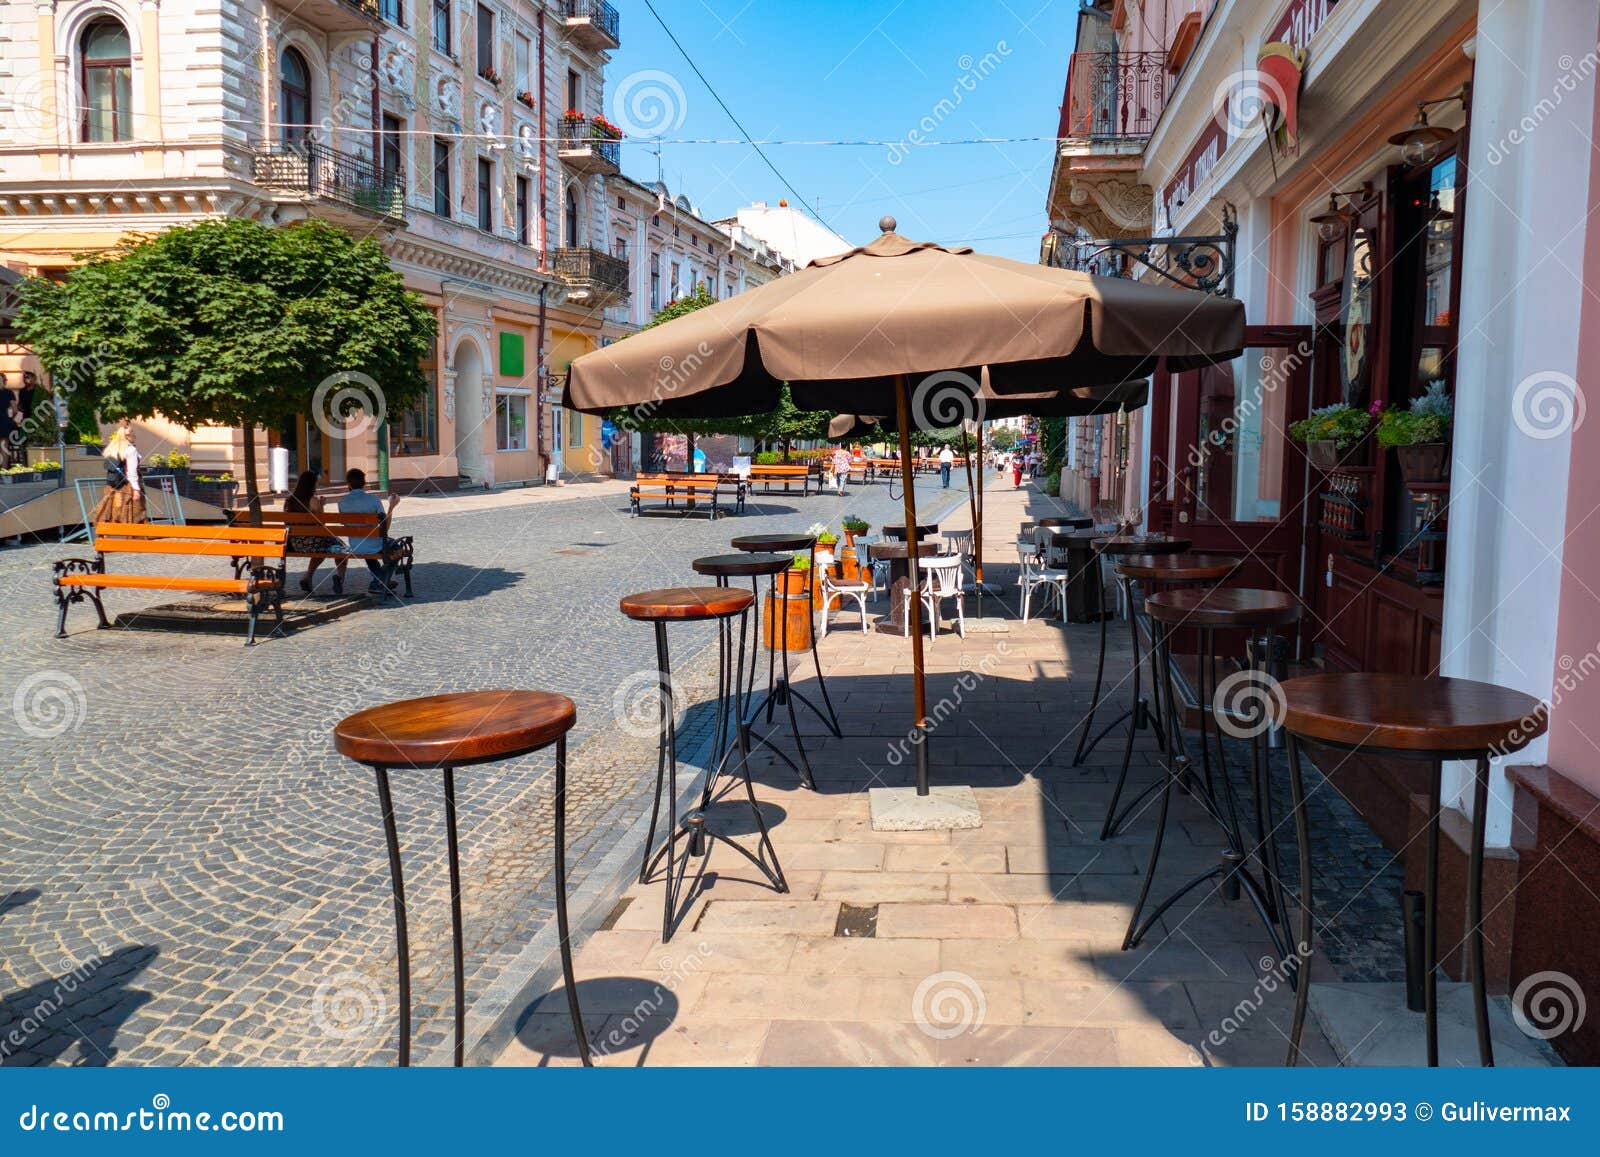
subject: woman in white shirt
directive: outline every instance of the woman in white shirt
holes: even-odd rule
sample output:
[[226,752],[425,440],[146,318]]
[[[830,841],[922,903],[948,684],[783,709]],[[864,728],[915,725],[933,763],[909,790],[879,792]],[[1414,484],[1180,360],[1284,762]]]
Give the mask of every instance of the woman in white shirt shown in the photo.
[[106,489],[91,516],[92,523],[144,523],[148,521],[139,474],[141,456],[131,436],[131,423],[124,419],[108,440],[102,454],[106,471]]

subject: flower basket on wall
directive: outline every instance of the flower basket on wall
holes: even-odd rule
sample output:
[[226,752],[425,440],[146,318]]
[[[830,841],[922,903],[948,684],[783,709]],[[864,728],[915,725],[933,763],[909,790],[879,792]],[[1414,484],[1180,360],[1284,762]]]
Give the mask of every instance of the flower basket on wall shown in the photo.
[[1403,478],[1407,484],[1413,484],[1442,482],[1448,480],[1450,461],[1450,442],[1431,442],[1397,446],[1395,448]]

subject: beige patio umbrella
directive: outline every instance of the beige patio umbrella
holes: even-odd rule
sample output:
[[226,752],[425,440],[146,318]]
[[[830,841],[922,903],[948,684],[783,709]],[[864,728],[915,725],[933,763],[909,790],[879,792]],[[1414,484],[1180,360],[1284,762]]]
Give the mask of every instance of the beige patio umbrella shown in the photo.
[[[1070,388],[1126,384],[1148,376],[1160,358],[1176,371],[1237,357],[1244,344],[1244,310],[1241,302],[1179,288],[1104,278],[906,239],[884,218],[881,235],[865,247],[814,261],[803,270],[579,357],[571,366],[564,404],[589,413],[629,407],[642,419],[738,416],[773,410],[786,381],[796,405],[805,410],[894,415],[899,431],[912,581],[917,582],[914,490],[911,475],[911,427],[944,428],[976,416],[960,411],[981,375],[995,395],[1046,394]],[[927,717],[920,601],[911,601],[918,795],[928,795]]]

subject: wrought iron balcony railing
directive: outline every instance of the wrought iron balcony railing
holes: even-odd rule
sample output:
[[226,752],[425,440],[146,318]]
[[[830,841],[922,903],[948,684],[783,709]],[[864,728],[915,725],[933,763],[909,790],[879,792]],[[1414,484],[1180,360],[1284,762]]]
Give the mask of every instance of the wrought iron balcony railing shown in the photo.
[[299,193],[315,200],[330,202],[397,221],[404,219],[404,182],[402,173],[386,171],[362,158],[335,150],[314,140],[257,147],[254,157],[254,182],[262,187],[278,191]]
[[556,248],[551,255],[551,271],[576,288],[589,291],[597,296],[612,298],[627,296],[629,289],[629,264],[627,260],[590,247]]
[[620,169],[621,131],[600,118],[578,115],[562,117],[559,130],[558,151],[568,162],[591,158],[613,169]]
[[1139,139],[1151,135],[1169,94],[1171,79],[1166,69],[1166,52],[1085,52],[1072,54],[1058,133],[1061,139],[1096,140]]
[[617,48],[620,44],[620,18],[615,8],[605,0],[565,0],[564,12],[565,24],[577,36],[591,36],[599,47]]

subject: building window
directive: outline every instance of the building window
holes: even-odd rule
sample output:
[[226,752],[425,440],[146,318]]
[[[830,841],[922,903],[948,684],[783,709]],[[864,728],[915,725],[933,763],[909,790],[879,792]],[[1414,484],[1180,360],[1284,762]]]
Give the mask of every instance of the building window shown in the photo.
[[650,307],[652,311],[657,311],[662,307],[661,286],[661,257],[659,253],[652,253],[650,257]]
[[517,33],[514,42],[514,80],[516,93],[520,95],[525,93],[532,97],[535,81],[532,60],[533,47],[530,38],[521,33]]
[[567,75],[567,110],[581,113],[583,109],[582,104],[582,78],[576,70],[569,69]]
[[681,288],[682,268],[681,263],[674,261],[671,265],[671,278],[669,288],[672,300],[677,300],[682,294]]
[[479,76],[488,78],[495,73],[495,21],[493,12],[483,4],[477,4],[476,43],[477,69]]
[[433,160],[433,190],[434,202],[433,209],[436,214],[447,218],[451,216],[451,142],[436,137],[434,141]]
[[624,196],[618,195],[616,199],[616,206],[619,210],[623,210],[626,208]]
[[403,0],[380,0],[379,7],[380,14],[384,20],[398,27],[405,27],[405,12]]
[[383,114],[380,144],[380,164],[386,181],[399,182],[404,171],[405,139],[405,121],[388,114]]
[[481,158],[477,160],[477,226],[482,232],[494,232],[493,208],[494,166],[492,161]]
[[567,408],[566,412],[568,425],[567,432],[567,444],[570,449],[580,449],[584,444],[584,430],[583,415],[580,411]]
[[434,47],[447,54],[453,55],[452,5],[451,0],[432,0],[432,36]]
[[282,54],[280,62],[280,119],[284,144],[297,148],[304,147],[309,137],[312,122],[311,73],[304,56],[296,48],[286,48]]
[[516,232],[518,242],[528,246],[531,242],[531,182],[527,177],[518,175],[515,180],[515,198]]
[[527,410],[528,398],[526,394],[501,393],[496,396],[496,443],[498,451],[518,451],[527,449]]
[[569,186],[565,192],[564,242],[567,248],[575,248],[579,247],[578,208],[577,196],[574,189]]
[[120,22],[112,18],[99,18],[90,22],[83,32],[79,41],[84,101],[81,134],[85,142],[116,142],[132,140],[131,47],[128,33]]
[[435,404],[436,386],[436,371],[431,365],[422,370],[427,383],[423,394],[415,406],[401,414],[393,428],[395,432],[390,452],[397,457],[431,455],[437,453],[437,425]]

